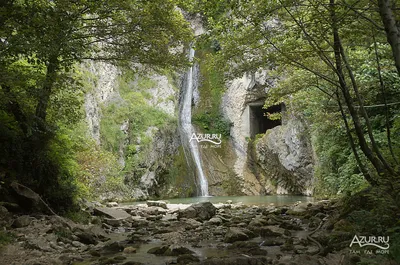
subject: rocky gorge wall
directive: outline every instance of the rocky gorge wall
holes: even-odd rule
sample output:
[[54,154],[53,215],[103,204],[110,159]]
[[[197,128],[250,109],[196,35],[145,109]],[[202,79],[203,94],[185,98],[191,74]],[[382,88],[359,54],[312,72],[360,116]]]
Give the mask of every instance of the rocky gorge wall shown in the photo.
[[152,72],[140,75],[132,72],[128,69],[120,69],[109,64],[97,62],[89,62],[83,66],[87,74],[87,81],[90,87],[85,96],[85,104],[86,122],[89,133],[99,147],[115,154],[117,158],[120,169],[119,177],[123,179],[124,186],[119,193],[109,192],[100,195],[102,199],[115,199],[119,200],[140,199],[146,199],[150,197],[164,197],[191,196],[194,189],[194,179],[187,176],[190,172],[185,161],[183,152],[180,148],[180,139],[177,130],[177,113],[178,109],[180,77],[170,73],[160,74]]
[[282,124],[256,136],[252,135],[252,107],[263,105],[269,88],[273,86],[276,81],[269,77],[267,71],[261,71],[253,74],[246,74],[239,78],[226,82],[226,89],[222,96],[220,109],[223,116],[227,118],[231,123],[230,135],[225,141],[224,151],[218,153],[218,149],[203,151],[203,158],[206,162],[211,189],[214,195],[226,195],[225,182],[234,183],[233,188],[229,191],[238,195],[283,194],[292,194],[313,195],[313,174],[314,163],[312,147],[306,133],[307,129],[303,121],[297,116],[283,110],[282,119]]

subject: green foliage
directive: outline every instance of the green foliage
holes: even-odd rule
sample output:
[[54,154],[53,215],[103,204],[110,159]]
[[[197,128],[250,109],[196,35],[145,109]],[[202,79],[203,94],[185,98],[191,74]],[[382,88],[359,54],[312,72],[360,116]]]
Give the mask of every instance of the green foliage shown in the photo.
[[226,119],[221,115],[214,116],[213,114],[209,113],[205,112],[207,113],[201,113],[197,114],[192,117],[193,121],[193,123],[199,126],[204,132],[209,133],[217,134],[221,134],[224,136],[229,136],[230,132],[231,122]]
[[58,227],[54,232],[54,233],[60,241],[63,241],[65,239],[72,240],[73,238],[73,234],[71,230],[67,228],[63,227]]
[[[141,64],[140,69],[146,72],[150,69],[179,69],[187,65],[187,59],[183,50],[177,48],[190,42],[192,37],[190,27],[176,7],[176,2],[160,0],[152,1],[122,1],[118,0],[104,1],[9,1],[1,5],[0,11],[0,143],[2,147],[0,151],[0,171],[1,181],[17,180],[37,191],[57,210],[64,211],[73,206],[77,193],[86,193],[94,187],[86,187],[79,181],[87,177],[88,170],[82,168],[76,161],[79,152],[89,154],[90,147],[79,151],[73,149],[80,145],[78,137],[74,138],[65,130],[74,126],[83,118],[83,96],[89,84],[81,78],[88,75],[79,71],[77,65],[87,59],[103,60],[115,64],[128,65],[132,68]],[[103,153],[99,160],[108,165],[112,164],[110,155]],[[114,187],[120,180],[112,179],[109,184]],[[129,106],[124,106],[125,111],[130,111]],[[143,92],[142,98],[150,97]]]
[[189,167],[187,163],[183,147],[182,146],[178,148],[178,151],[173,159],[173,163],[170,168],[166,176],[164,176],[164,180],[162,184],[164,187],[164,189],[171,189],[164,192],[164,194],[168,194],[169,197],[193,197],[196,193],[196,189],[195,184],[193,181],[194,178],[190,177],[191,171],[190,173]]
[[200,99],[198,106],[194,111],[193,118],[192,117],[193,123],[199,126],[201,130],[207,133],[219,133],[225,136],[229,136],[231,124],[227,119],[222,116],[220,108],[222,96],[225,90],[224,73],[214,65],[215,42],[206,39],[204,40],[199,40],[197,44],[196,56],[198,57],[201,76],[202,78],[199,89]]
[[[119,172],[115,172],[114,177],[107,177],[107,189],[127,191],[125,184],[132,185],[136,185],[139,181],[141,176],[147,171],[145,159],[150,146],[153,142],[152,136],[155,130],[162,130],[167,129],[170,124],[176,123],[176,119],[159,109],[150,105],[148,90],[156,86],[155,81],[141,75],[137,75],[128,71],[119,78],[119,85],[118,89],[122,99],[118,101],[110,103],[106,102],[102,107],[102,117],[100,129],[102,148],[116,157],[121,155],[120,152],[123,151],[125,162],[125,167],[121,168]],[[126,124],[126,134],[121,129],[121,124]]]
[[[399,78],[393,65],[393,58],[390,47],[386,41],[386,32],[371,29],[371,21],[381,25],[381,18],[374,3],[365,1],[351,1],[352,7],[339,1],[327,8],[321,1],[310,0],[305,2],[293,1],[223,1],[218,4],[206,4],[199,1],[200,5],[214,9],[205,13],[209,23],[209,39],[215,39],[221,48],[213,57],[218,69],[224,69],[229,77],[239,76],[246,72],[255,72],[261,69],[269,70],[270,80],[265,108],[283,102],[288,106],[288,115],[300,116],[310,126],[310,135],[315,150],[317,166],[315,171],[319,181],[318,192],[322,194],[355,193],[367,185],[362,172],[368,172],[373,178],[380,179],[395,175],[394,179],[398,179],[399,168],[395,158],[399,156],[399,144],[398,123],[399,105],[390,105],[388,109],[382,106],[384,101],[393,102],[400,92]],[[377,158],[377,150],[381,151],[383,160],[397,172],[378,175],[382,171],[372,157]],[[359,106],[355,106],[356,111],[349,112],[350,106],[359,105],[357,95],[367,107],[368,117],[361,112]],[[337,32],[336,41],[340,40],[342,54],[334,54],[333,31]],[[369,7],[367,13],[370,20],[361,19],[355,9]],[[230,6],[229,12],[218,12],[220,6]],[[349,134],[353,138],[355,149],[350,148]],[[336,71],[339,57],[343,73]],[[391,131],[392,152],[389,145],[388,131]],[[339,111],[339,101],[343,108],[344,118]],[[382,76],[383,88],[382,90],[378,74]],[[361,164],[355,158],[355,151],[359,155]],[[368,133],[368,122],[373,129]],[[348,121],[349,127],[344,127],[344,121]],[[334,24],[334,16],[340,19]],[[340,84],[339,79],[345,81]]]
[[0,248],[10,243],[14,240],[14,234],[10,233],[12,232],[4,231],[0,230]]
[[[79,211],[68,211],[64,216],[77,223],[85,224],[89,224],[91,218],[91,214],[85,211],[77,210]],[[69,234],[70,230],[62,230],[57,233],[56,231],[56,235],[57,235],[60,237],[64,237],[68,238],[73,235],[71,234],[73,233]]]

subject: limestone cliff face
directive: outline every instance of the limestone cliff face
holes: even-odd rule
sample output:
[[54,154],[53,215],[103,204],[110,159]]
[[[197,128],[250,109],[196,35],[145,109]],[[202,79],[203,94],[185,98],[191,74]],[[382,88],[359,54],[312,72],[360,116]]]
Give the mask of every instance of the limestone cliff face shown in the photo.
[[116,81],[119,74],[119,70],[113,65],[101,62],[88,61],[86,64],[82,65],[82,68],[88,72],[87,79],[89,86],[93,88],[85,95],[85,106],[86,119],[90,135],[95,139],[98,144],[100,144],[100,126],[101,112],[99,104],[100,104],[108,100],[114,95],[118,96],[116,91],[117,85]]
[[232,123],[230,134],[231,138],[230,140],[237,158],[236,159],[233,168],[241,186],[240,192],[247,195],[257,195],[261,193],[263,189],[262,186],[255,176],[249,169],[247,165],[248,149],[248,143],[250,136],[249,111],[248,103],[263,100],[267,91],[266,87],[267,73],[265,72],[255,74],[247,74],[240,78],[234,79],[226,84],[227,89],[222,99],[221,109],[224,116],[228,118]]
[[271,129],[260,139],[255,144],[255,156],[258,166],[263,170],[259,170],[259,176],[260,182],[264,187],[267,193],[286,194],[295,194],[312,195],[313,191],[313,164],[312,149],[307,138],[305,125],[301,120],[291,116],[285,124]]
[[241,190],[237,191],[248,195],[269,194],[297,194],[312,195],[313,179],[313,166],[312,147],[307,137],[305,125],[295,116],[283,115],[282,125],[278,126],[267,131],[263,137],[255,142],[254,137],[251,133],[251,106],[258,105],[263,105],[268,89],[274,85],[275,81],[269,77],[267,71],[262,71],[255,74],[248,74],[227,83],[227,89],[223,97],[221,109],[223,113],[233,124],[231,131],[231,142],[237,157],[233,167],[240,184]]
[[[104,194],[101,198],[138,199],[146,199],[150,197],[163,196],[162,192],[168,189],[159,185],[169,186],[166,179],[173,164],[180,142],[179,135],[177,131],[177,122],[172,122],[177,116],[179,91],[177,82],[170,76],[150,73],[145,76],[134,75],[124,85],[123,92],[120,83],[121,76],[124,76],[126,70],[120,69],[110,64],[97,62],[88,62],[82,66],[86,73],[89,90],[85,96],[85,104],[86,120],[89,134],[96,142],[100,146],[104,147],[102,131],[102,120],[111,118],[106,116],[118,112],[125,117],[118,117],[118,123],[113,129],[117,143],[116,149],[110,150],[116,155],[122,171],[129,169],[123,176],[127,185],[127,189],[119,194]],[[149,127],[137,128],[137,122],[133,114],[118,110],[124,106],[129,107],[136,104],[135,100],[128,101],[125,94],[137,96],[140,101],[136,102],[143,107],[143,111],[139,109],[138,114],[145,115],[148,110],[165,116],[166,122],[158,121],[158,127],[147,123]],[[114,111],[107,111],[109,107],[114,107]],[[127,160],[127,155],[134,156]],[[170,192],[175,191],[171,187]],[[131,149],[135,150],[133,155]]]

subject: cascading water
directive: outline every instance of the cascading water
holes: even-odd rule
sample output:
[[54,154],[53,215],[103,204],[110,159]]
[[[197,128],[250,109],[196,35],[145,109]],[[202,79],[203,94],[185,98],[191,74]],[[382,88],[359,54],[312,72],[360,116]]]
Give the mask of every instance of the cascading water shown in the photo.
[[[194,129],[191,122],[191,109],[193,93],[193,86],[197,84],[197,79],[198,69],[193,64],[188,70],[186,74],[186,79],[182,87],[183,91],[182,96],[180,112],[180,132],[183,146],[187,146],[189,150],[195,164],[197,170],[200,187],[201,196],[209,196],[208,189],[208,183],[202,168],[201,157],[198,148],[198,142],[194,140],[189,140],[194,132]],[[190,47],[189,60],[192,61],[194,57],[194,49]],[[188,158],[187,154],[186,156],[187,160]]]

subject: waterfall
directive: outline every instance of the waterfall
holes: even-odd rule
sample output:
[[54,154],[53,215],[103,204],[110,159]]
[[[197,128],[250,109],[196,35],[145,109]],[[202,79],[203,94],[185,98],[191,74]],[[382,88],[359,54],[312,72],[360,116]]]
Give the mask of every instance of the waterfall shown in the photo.
[[[186,78],[182,86],[182,95],[180,113],[180,131],[182,143],[184,147],[186,146],[190,151],[191,156],[195,164],[199,181],[200,186],[201,196],[209,196],[208,189],[208,183],[202,168],[201,158],[200,156],[198,142],[194,140],[190,140],[191,136],[195,132],[191,122],[191,109],[193,93],[193,88],[197,83],[198,68],[193,64],[188,70],[186,74]],[[190,47],[189,60],[192,61],[194,57],[194,49]],[[185,158],[189,159],[188,154]]]

